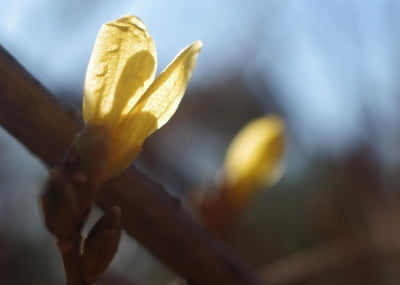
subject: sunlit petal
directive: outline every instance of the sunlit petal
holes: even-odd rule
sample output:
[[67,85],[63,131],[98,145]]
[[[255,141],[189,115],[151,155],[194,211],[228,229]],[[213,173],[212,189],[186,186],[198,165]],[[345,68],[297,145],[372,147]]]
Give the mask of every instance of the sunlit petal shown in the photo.
[[[158,76],[154,82],[145,93],[132,111],[132,113],[151,113],[157,120],[157,129],[163,126],[172,116],[175,112],[183,96],[195,65],[197,57],[201,49],[202,45],[201,41],[197,41],[192,44],[180,52],[177,56],[163,72]],[[135,124],[141,125],[141,122],[135,119]],[[148,135],[156,129],[147,134]]]
[[85,82],[83,109],[83,114],[85,122],[101,125],[111,126],[117,123],[134,106],[148,86],[153,82],[156,68],[156,53],[154,44],[152,39],[141,20],[134,16],[126,16],[115,21],[109,22],[103,25],[99,32],[88,67]]
[[196,60],[198,54],[201,48],[201,42],[198,41],[183,50],[160,75],[145,93],[137,104],[127,116],[118,125],[113,128],[112,135],[113,139],[110,143],[113,150],[113,154],[106,172],[112,175],[127,167],[140,151],[145,140],[150,134],[163,125],[173,116],[183,96],[192,73]]

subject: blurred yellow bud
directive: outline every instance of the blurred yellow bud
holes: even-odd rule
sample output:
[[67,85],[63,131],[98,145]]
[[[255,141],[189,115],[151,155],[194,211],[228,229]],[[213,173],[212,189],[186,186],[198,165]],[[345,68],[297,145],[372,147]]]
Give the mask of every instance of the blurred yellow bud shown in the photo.
[[273,115],[269,115],[254,120],[250,122],[235,136],[226,153],[224,168],[225,191],[230,193],[225,193],[234,204],[245,204],[255,191],[262,187],[275,183],[280,173],[280,161],[284,151],[284,123],[280,117]]
[[155,79],[156,65],[157,61],[154,42],[142,21],[134,16],[125,16],[102,26],[97,37],[87,70],[84,90],[83,115],[86,126],[99,132],[105,141],[107,157],[104,163],[104,178],[109,178],[126,168],[139,153],[146,138],[152,133],[164,125],[174,114],[182,98],[196,62],[196,58],[202,46],[200,41],[195,42],[181,51],[160,75]]

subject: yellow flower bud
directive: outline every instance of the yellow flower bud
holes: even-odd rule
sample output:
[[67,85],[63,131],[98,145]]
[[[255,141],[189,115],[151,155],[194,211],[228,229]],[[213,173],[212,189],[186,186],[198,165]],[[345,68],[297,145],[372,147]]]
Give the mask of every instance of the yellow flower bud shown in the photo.
[[268,115],[254,120],[250,122],[235,136],[227,150],[223,170],[223,175],[216,192],[204,197],[200,200],[194,200],[199,210],[204,223],[210,232],[222,239],[228,239],[233,228],[237,221],[251,201],[257,191],[262,187],[270,185],[276,181],[280,173],[280,161],[284,151],[284,123],[279,117],[272,115]]
[[160,75],[155,80],[156,65],[157,61],[154,42],[142,21],[134,16],[127,16],[105,24],[100,29],[88,67],[85,81],[83,107],[83,115],[86,126],[101,131],[107,147],[104,171],[105,178],[109,178],[126,168],[139,153],[146,138],[152,133],[164,125],[174,114],[182,98],[196,62],[196,58],[202,46],[200,41],[195,42],[181,51]]
[[279,176],[280,172],[280,161],[284,151],[284,124],[280,117],[271,115],[256,119],[250,122],[235,136],[226,153],[224,167],[225,191],[230,192],[225,194],[233,204],[240,205],[246,204],[249,199],[259,188],[273,184]]

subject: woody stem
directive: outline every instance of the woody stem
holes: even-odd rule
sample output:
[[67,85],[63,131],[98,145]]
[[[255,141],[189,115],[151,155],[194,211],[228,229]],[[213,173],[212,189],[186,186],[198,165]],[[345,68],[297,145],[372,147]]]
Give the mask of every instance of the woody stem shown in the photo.
[[81,256],[80,252],[82,240],[82,236],[78,233],[72,237],[68,239],[61,239],[57,241],[57,244],[63,259],[63,261],[66,277],[66,285],[90,285],[84,280],[80,264],[81,263],[80,256]]

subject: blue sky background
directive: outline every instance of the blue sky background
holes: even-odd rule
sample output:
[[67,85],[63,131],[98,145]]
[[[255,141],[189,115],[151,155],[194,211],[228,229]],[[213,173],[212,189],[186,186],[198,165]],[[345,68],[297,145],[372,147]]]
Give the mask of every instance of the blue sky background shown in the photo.
[[369,140],[393,160],[392,149],[398,143],[400,119],[398,109],[400,105],[398,86],[399,68],[399,36],[400,2],[389,0],[328,0],[324,1],[310,0],[203,1],[162,1],[158,0],[142,1],[79,1],[21,0],[17,1],[1,1],[0,6],[0,42],[45,85],[57,95],[66,90],[81,94],[85,70],[98,29],[102,23],[130,13],[135,14],[142,18],[156,41],[159,58],[159,69],[164,68],[180,49],[197,39],[202,39],[204,46],[191,84],[193,88],[217,82],[232,73],[241,74],[251,86],[258,86],[260,78],[270,86],[292,126],[292,131],[306,149],[327,151],[335,153],[360,141]]

